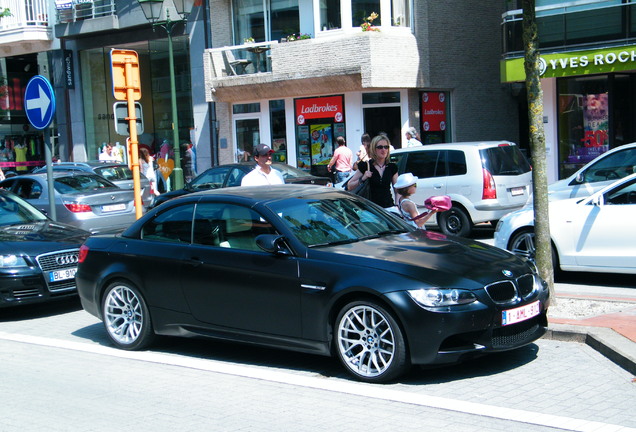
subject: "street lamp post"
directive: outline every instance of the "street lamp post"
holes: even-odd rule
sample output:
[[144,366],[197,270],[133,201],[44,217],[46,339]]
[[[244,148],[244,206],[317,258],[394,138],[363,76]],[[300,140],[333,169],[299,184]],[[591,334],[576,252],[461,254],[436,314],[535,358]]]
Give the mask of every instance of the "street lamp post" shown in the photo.
[[168,38],[169,73],[170,81],[171,103],[173,138],[174,162],[174,189],[181,189],[184,185],[184,181],[183,170],[181,166],[181,155],[179,137],[179,129],[174,64],[172,36],[172,31],[176,25],[186,20],[194,4],[194,0],[165,0],[168,4],[173,3],[174,8],[179,16],[179,20],[171,20],[169,7],[165,7],[165,19],[161,20],[164,7],[164,0],[137,0],[142,9],[147,20],[152,24],[153,28],[157,26],[161,27],[166,31]]

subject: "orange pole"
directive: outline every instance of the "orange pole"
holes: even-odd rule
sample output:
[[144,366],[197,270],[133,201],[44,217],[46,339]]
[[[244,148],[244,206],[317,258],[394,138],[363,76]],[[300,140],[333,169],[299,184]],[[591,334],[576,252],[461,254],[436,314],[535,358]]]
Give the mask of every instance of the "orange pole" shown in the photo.
[[128,117],[125,119],[129,121],[131,163],[133,176],[134,192],[134,200],[136,212],[136,218],[138,219],[143,215],[143,210],[141,197],[140,176],[139,154],[138,149],[137,124],[136,120],[134,95],[135,83],[129,81],[133,81],[132,64],[136,59],[129,60],[127,57],[125,63],[126,88],[128,112]]

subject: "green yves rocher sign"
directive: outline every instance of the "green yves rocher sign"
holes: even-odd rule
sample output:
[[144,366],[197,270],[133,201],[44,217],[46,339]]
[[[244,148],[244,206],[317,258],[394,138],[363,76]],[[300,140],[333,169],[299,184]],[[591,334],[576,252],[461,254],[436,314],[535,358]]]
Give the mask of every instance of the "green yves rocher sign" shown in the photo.
[[[636,69],[636,45],[628,46],[562,53],[546,54],[540,56],[541,78],[549,78],[609,73]],[[501,61],[500,65],[501,71],[501,82],[525,81],[524,61],[523,57]]]

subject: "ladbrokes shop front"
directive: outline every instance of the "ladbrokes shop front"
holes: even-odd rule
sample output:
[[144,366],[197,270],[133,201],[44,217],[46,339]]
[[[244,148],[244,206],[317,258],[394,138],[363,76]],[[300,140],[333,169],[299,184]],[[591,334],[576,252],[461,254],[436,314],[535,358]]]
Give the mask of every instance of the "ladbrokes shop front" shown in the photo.
[[[541,83],[544,95],[544,123],[549,164],[548,178],[550,182],[566,177],[600,154],[613,148],[636,141],[636,45],[628,46],[547,54],[541,56]],[[510,83],[525,94],[523,87],[525,76],[522,58],[502,60],[501,67],[502,82]]]

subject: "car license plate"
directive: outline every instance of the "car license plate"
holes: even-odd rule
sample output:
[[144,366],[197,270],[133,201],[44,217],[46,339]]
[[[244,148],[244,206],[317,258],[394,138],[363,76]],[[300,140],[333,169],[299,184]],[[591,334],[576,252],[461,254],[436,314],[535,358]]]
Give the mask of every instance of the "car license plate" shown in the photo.
[[49,282],[53,282],[70,279],[74,278],[75,275],[77,271],[77,268],[69,268],[71,269],[66,269],[62,270],[49,272]]
[[111,212],[123,210],[126,208],[126,204],[115,204],[111,205],[106,205],[102,206],[102,212],[106,213],[107,212]]
[[540,301],[539,300],[527,305],[513,309],[502,311],[502,325],[504,326],[513,324],[527,320],[535,316],[539,315],[540,311]]
[[525,188],[523,187],[514,187],[516,188],[511,188],[511,195],[514,196],[524,195],[525,191]]

